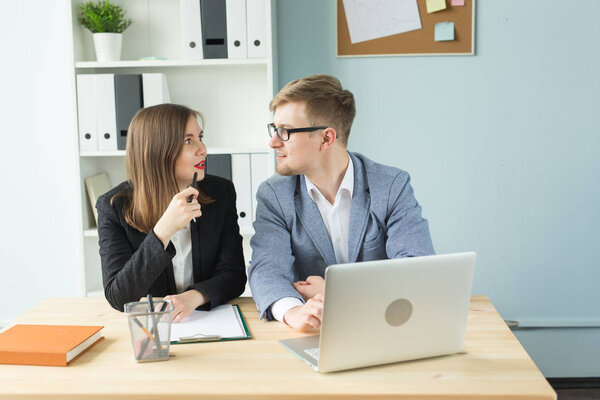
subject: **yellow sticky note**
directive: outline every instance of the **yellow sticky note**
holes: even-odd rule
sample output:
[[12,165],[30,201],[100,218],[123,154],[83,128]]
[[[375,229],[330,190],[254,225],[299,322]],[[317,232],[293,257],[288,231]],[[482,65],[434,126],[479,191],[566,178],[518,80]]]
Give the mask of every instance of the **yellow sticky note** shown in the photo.
[[428,14],[429,13],[431,13],[446,9],[446,0],[426,0],[426,5]]

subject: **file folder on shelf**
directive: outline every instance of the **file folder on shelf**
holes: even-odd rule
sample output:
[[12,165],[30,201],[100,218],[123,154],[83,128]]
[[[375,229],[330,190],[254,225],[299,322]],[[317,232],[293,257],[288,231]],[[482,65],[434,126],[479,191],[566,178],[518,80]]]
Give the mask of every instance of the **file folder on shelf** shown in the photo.
[[232,158],[231,154],[208,154],[206,157],[206,173],[224,178],[232,181]]
[[227,48],[228,58],[235,59],[243,59],[247,58],[247,39],[246,16],[246,0],[226,0],[226,4]]
[[142,100],[142,76],[138,74],[124,74],[122,75],[116,75],[114,80],[115,88],[116,123],[117,127],[117,150],[126,150],[127,131],[130,123],[137,111],[143,107]]
[[77,92],[78,114],[78,119],[80,151],[94,151],[98,150],[97,126],[96,122],[95,79],[95,75],[77,75]]
[[256,215],[256,208],[257,204],[256,199],[256,195],[259,185],[270,177],[273,173],[271,167],[270,160],[273,156],[272,153],[252,153],[251,156],[251,178],[252,192],[251,196],[253,207],[253,215]]
[[160,104],[170,103],[170,97],[167,83],[165,75],[161,73],[142,73],[143,107],[148,107]]
[[200,6],[200,0],[180,0],[181,27],[183,46],[183,57],[186,59],[203,59],[203,54],[202,25]]
[[247,22],[247,42],[248,46],[247,50],[248,54],[248,58],[265,58],[267,55],[266,48],[266,5],[265,0],[247,0],[246,4]]
[[98,139],[98,150],[103,151],[113,151],[117,149],[116,115],[115,96],[115,85],[114,74],[95,74],[96,82],[96,96],[97,104],[96,111]]
[[252,227],[253,218],[252,211],[252,196],[251,179],[250,158],[250,154],[231,154],[232,174],[232,180],[234,184],[237,196],[236,206],[238,215],[238,223],[241,229],[248,229]]
[[226,5],[225,0],[200,0],[201,9],[202,27],[203,49],[204,59],[210,59],[227,58],[227,28]]
[[97,227],[98,221],[98,217],[96,207],[96,203],[99,197],[103,194],[109,191],[112,187],[110,179],[106,173],[102,173],[94,176],[84,178],[88,196],[93,213],[95,221]]

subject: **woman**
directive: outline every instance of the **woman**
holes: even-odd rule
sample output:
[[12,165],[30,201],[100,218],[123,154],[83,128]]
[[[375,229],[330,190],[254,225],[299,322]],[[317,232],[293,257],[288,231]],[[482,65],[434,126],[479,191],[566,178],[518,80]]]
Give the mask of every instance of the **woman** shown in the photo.
[[[128,131],[126,165],[129,180],[120,184],[97,200],[99,243],[105,296],[113,308],[122,311],[125,303],[138,300],[148,294],[163,296],[174,304],[173,321],[179,322],[197,308],[209,309],[237,297],[244,291],[246,279],[245,266],[235,204],[236,196],[233,184],[225,179],[205,174],[206,146],[202,143],[203,131],[197,121],[203,119],[199,113],[181,105],[164,104],[142,109],[134,116]],[[196,187],[190,187],[196,171],[198,175]]]

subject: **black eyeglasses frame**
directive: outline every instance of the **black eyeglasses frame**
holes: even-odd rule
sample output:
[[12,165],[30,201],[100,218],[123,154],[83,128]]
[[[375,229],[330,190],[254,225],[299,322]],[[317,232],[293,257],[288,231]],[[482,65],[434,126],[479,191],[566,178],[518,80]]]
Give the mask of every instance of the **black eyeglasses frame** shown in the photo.
[[[267,124],[269,135],[272,138],[275,131],[278,138],[283,141],[289,141],[290,134],[294,133],[305,132],[311,132],[322,129],[326,129],[329,127],[323,126],[312,127],[296,128],[289,129],[287,128],[280,128],[276,127],[273,123]],[[287,138],[283,138],[282,132],[287,132]]]

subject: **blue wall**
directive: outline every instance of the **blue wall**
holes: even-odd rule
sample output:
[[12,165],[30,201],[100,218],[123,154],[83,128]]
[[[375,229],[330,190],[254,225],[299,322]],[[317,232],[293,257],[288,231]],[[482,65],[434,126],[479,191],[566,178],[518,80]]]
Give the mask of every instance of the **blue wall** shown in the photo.
[[[503,317],[543,325],[570,322],[600,324],[600,266],[597,249],[600,245],[600,188],[596,180],[600,175],[600,46],[600,0],[582,0],[575,2],[536,0],[478,1],[476,13],[476,56],[336,58],[335,0],[278,0],[278,53],[280,86],[293,79],[317,73],[334,74],[356,96],[357,115],[348,147],[383,163],[403,168],[411,173],[416,194],[429,221],[437,253],[475,250],[479,257],[473,293],[488,295]],[[600,328],[514,331],[546,376],[600,376]],[[560,355],[554,354],[557,346],[561,347]]]

